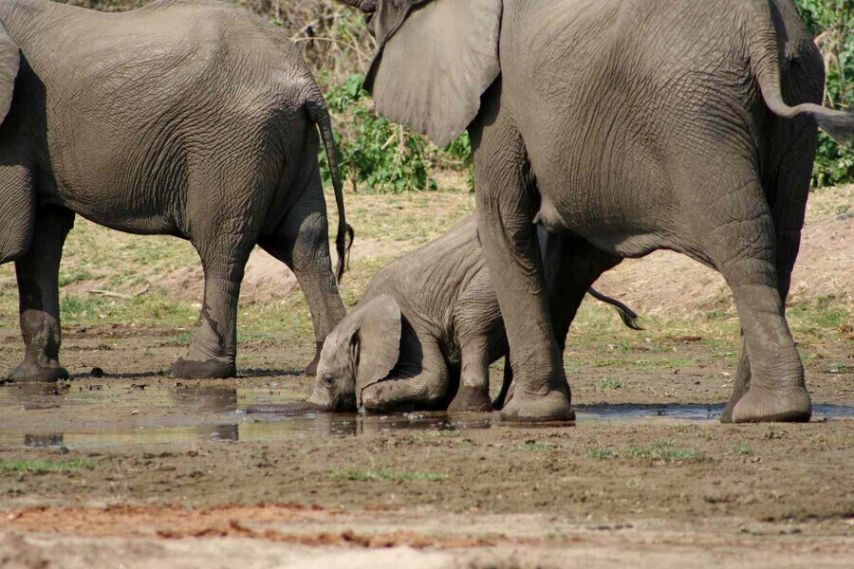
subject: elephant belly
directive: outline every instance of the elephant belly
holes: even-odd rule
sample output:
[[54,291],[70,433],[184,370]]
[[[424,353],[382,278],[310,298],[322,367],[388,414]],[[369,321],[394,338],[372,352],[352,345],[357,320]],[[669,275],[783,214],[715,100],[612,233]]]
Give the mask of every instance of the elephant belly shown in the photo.
[[[572,231],[605,252],[622,257],[638,257],[660,248],[691,251],[692,227],[686,222],[687,201],[678,197],[691,190],[688,180],[671,177],[685,160],[703,160],[691,155],[703,147],[697,145],[710,131],[723,143],[742,139],[750,130],[749,119],[736,108],[744,97],[744,67],[738,51],[732,47],[732,23],[726,18],[715,18],[709,3],[671,5],[647,0],[546,0],[515,3],[509,17],[524,24],[502,30],[503,107],[507,108],[522,136],[542,199],[539,218],[549,229]],[[709,114],[708,109],[735,109],[721,122]]]
[[57,170],[57,182],[55,191],[40,196],[40,202],[63,206],[97,224],[128,233],[182,235],[173,214],[175,207],[170,195],[177,197],[180,193],[176,187],[170,187],[168,181],[125,178],[120,174],[135,171],[134,165],[117,159],[114,166],[105,166],[101,172],[93,170],[72,175],[61,170]]

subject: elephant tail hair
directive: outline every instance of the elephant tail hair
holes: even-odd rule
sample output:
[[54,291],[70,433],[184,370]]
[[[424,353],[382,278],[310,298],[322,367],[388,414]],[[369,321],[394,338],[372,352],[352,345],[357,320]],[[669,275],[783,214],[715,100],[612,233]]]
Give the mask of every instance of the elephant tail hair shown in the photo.
[[781,92],[779,51],[776,31],[773,24],[772,15],[768,0],[753,0],[746,5],[754,10],[749,15],[752,26],[748,26],[748,50],[752,70],[760,89],[762,98],[770,111],[781,118],[789,119],[804,114],[812,117],[821,129],[841,144],[854,140],[854,113],[848,111],[834,110],[815,103],[804,103],[792,106],[786,103]]
[[311,119],[318,127],[324,147],[330,171],[338,213],[338,225],[336,241],[337,264],[336,275],[339,281],[343,278],[344,273],[349,267],[349,255],[355,235],[353,228],[347,223],[343,192],[343,186],[340,171],[337,146],[335,141],[330,114],[322,93],[316,83],[311,79],[309,90],[305,100],[305,105]]
[[632,330],[641,331],[645,329],[638,324],[638,314],[626,305],[618,300],[601,293],[592,287],[590,287],[587,292],[594,298],[599,301],[610,305],[615,308],[624,324]]

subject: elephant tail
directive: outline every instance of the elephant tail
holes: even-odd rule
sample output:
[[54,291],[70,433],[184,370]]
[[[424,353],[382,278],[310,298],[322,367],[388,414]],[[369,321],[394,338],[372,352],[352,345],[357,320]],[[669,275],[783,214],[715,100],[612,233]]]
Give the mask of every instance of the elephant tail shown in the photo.
[[587,292],[594,298],[599,301],[610,305],[615,308],[625,325],[630,329],[640,331],[645,329],[638,324],[638,315],[633,310],[623,303],[613,298],[601,293],[592,287],[590,287]]
[[777,33],[774,26],[769,0],[752,0],[745,4],[751,12],[748,16],[751,24],[747,28],[748,38],[748,51],[752,70],[760,89],[762,98],[771,112],[782,118],[789,119],[804,114],[812,117],[821,129],[840,143],[846,143],[854,140],[854,113],[826,108],[819,104],[805,103],[789,106],[783,98],[780,81],[780,65]]
[[349,254],[354,238],[354,229],[346,222],[346,215],[343,192],[343,185],[341,177],[336,143],[334,137],[331,118],[322,93],[316,83],[311,79],[309,92],[305,100],[305,104],[311,119],[317,126],[321,136],[330,170],[338,213],[338,225],[336,241],[337,263],[336,275],[340,282],[349,264]]

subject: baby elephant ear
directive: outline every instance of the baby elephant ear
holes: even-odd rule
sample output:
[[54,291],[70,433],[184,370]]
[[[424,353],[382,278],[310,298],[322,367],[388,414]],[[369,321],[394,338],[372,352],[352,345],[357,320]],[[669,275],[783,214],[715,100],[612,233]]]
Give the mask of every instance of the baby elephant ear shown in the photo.
[[0,124],[5,120],[12,103],[15,82],[19,68],[20,62],[20,55],[18,46],[11,39],[2,23],[0,23]]
[[356,385],[357,395],[366,386],[386,378],[398,362],[400,352],[401,330],[401,311],[395,299],[387,295],[382,295],[357,308],[359,315],[356,332],[359,345],[359,360],[356,377]]
[[402,3],[404,10],[385,10],[391,0],[385,0],[376,16],[377,38],[381,45],[366,79],[366,88],[373,94],[377,112],[428,136],[440,147],[454,140],[476,116],[479,111],[481,96],[499,75],[499,34],[503,7],[502,0],[412,0]]

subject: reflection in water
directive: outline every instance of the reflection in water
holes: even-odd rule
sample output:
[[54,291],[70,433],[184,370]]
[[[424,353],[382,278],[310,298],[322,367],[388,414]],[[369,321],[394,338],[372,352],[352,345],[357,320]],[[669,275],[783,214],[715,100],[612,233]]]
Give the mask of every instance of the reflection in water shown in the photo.
[[57,383],[43,383],[35,382],[33,383],[23,383],[14,385],[15,390],[19,395],[22,400],[31,399],[36,399],[60,395],[62,391],[66,391]]
[[45,448],[60,447],[64,446],[64,434],[24,434],[23,446],[30,448]]
[[200,432],[200,436],[204,436],[204,430],[208,430],[207,439],[211,441],[231,441],[235,442],[240,440],[239,433],[239,425],[235,424],[225,424],[221,425],[215,425],[205,429]]
[[201,386],[176,387],[169,392],[172,399],[177,406],[206,411],[232,412],[237,410],[238,393],[236,388],[229,388]]
[[578,416],[589,419],[610,420],[620,420],[666,418],[684,420],[718,420],[724,408],[724,404],[690,404],[678,405],[656,404],[598,404],[596,405],[579,405],[575,407]]
[[[426,412],[381,416],[354,414],[249,414],[241,410],[253,405],[296,400],[302,396],[294,387],[264,384],[237,388],[220,385],[138,384],[99,382],[74,382],[69,389],[56,384],[22,384],[0,388],[0,447],[61,448],[92,448],[144,444],[189,445],[205,442],[293,441],[315,436],[354,437],[399,431],[464,431],[476,429],[533,427],[552,428],[572,425],[549,423],[530,425],[508,424],[501,422],[497,414],[454,414]],[[577,421],[581,423],[610,422],[635,422],[717,421],[724,406],[702,404],[686,405],[633,404],[629,405],[576,405]],[[854,419],[854,407],[833,405],[815,405],[813,420]]]

